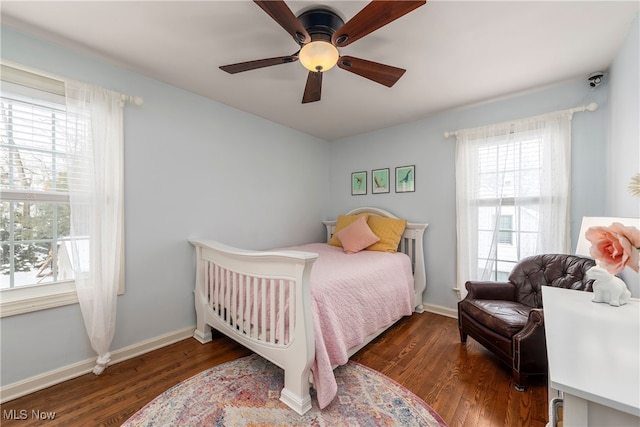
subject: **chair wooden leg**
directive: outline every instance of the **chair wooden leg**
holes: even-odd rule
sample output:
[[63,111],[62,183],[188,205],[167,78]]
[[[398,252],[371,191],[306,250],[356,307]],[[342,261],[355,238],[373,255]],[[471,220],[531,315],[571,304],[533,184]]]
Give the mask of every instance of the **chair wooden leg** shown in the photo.
[[467,340],[467,336],[468,336],[460,327],[459,330],[461,343],[466,344]]

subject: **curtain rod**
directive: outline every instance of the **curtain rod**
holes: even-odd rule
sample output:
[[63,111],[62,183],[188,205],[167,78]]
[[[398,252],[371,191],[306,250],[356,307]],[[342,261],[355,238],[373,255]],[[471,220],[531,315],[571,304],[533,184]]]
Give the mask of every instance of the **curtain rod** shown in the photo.
[[[528,119],[533,119],[542,117],[550,115],[563,114],[572,114],[576,112],[580,112],[589,111],[593,112],[598,108],[598,104],[594,102],[589,103],[589,104],[573,108],[540,115],[527,118]],[[465,130],[463,129],[453,131],[448,131],[444,132],[444,137],[447,138],[451,136],[457,136],[460,131]],[[506,122],[502,123],[512,123],[513,120]]]

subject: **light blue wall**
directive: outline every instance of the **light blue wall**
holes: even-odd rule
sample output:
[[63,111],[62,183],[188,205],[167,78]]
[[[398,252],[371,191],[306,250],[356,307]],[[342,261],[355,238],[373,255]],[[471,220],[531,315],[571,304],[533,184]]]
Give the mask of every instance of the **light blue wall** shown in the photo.
[[[112,350],[195,325],[195,314],[193,306],[194,252],[186,239],[198,237],[214,238],[231,245],[256,249],[319,241],[325,236],[321,220],[326,219],[328,199],[329,143],[97,60],[32,38],[2,27],[2,58],[47,72],[92,83],[127,94],[144,97],[143,106],[126,105],[125,111],[126,294],[118,298],[117,327]],[[1,319],[1,376],[3,385],[94,357],[87,338],[78,305],[63,307]]]
[[640,200],[632,196],[626,189],[632,175],[640,172],[640,31],[639,20],[637,16],[633,23],[628,36],[619,53],[611,66],[609,75],[611,91],[609,147],[608,157],[609,163],[608,186],[612,190],[608,193],[606,214],[611,216],[632,217],[640,217]]
[[[640,218],[640,199],[632,196],[626,189],[632,175],[640,172],[640,27],[639,20],[637,16],[632,25],[628,36],[619,53],[611,66],[609,75],[611,90],[611,105],[609,118],[610,122],[610,130],[608,144],[608,169],[606,209],[605,215],[610,216]],[[630,289],[634,297],[640,297],[640,275],[627,267],[620,275]]]
[[[608,88],[606,83],[591,91],[585,78],[562,83],[541,90],[475,106],[444,112],[427,119],[333,142],[331,150],[331,216],[361,205],[380,206],[401,217],[417,222],[427,222],[429,226],[425,234],[425,244],[427,275],[427,288],[423,297],[426,303],[455,310],[458,298],[452,289],[457,286],[456,272],[455,141],[455,137],[445,138],[444,132],[571,108],[595,101],[601,106],[594,112],[575,113],[572,123],[572,194],[571,235],[574,248],[583,214],[604,214],[606,163],[601,160],[605,157],[608,113]],[[372,169],[390,167],[392,175],[396,166],[415,165],[416,191],[412,193],[395,193],[393,188],[389,194],[370,194],[370,174]],[[350,172],[362,170],[369,171],[369,194],[365,196],[350,196]]]

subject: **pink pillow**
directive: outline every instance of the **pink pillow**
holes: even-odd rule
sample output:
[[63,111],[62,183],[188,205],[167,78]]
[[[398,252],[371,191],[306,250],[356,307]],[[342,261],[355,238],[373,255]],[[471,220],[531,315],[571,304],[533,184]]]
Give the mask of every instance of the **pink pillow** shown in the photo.
[[349,254],[356,253],[377,242],[381,239],[373,233],[367,223],[367,218],[361,217],[335,234],[342,244],[345,253]]

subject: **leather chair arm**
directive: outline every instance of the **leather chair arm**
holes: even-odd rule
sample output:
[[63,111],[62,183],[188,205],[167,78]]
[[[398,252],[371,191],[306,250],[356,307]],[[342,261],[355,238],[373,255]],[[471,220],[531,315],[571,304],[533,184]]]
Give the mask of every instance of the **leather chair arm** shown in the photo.
[[522,371],[534,373],[546,372],[547,367],[546,344],[543,309],[532,309],[529,314],[527,323],[523,329],[513,336],[513,348],[514,358],[513,362],[514,366],[518,371]]
[[544,329],[544,320],[543,309],[532,309],[529,314],[527,323],[523,329],[514,336],[514,340],[518,339],[519,340],[527,339],[530,336],[535,333],[537,329],[541,328]]
[[508,282],[475,281],[466,281],[465,286],[468,292],[467,297],[471,299],[492,300],[498,300],[515,301],[515,287],[512,283]]

